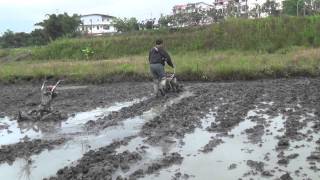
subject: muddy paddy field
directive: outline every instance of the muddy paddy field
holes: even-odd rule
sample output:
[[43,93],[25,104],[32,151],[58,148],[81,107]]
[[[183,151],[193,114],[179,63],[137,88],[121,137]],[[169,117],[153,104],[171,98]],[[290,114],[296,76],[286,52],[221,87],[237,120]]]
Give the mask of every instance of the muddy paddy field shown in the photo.
[[184,83],[185,90],[177,94],[173,93],[161,98],[151,97],[152,83],[118,83],[98,85],[76,85],[64,84],[58,90],[58,95],[53,104],[53,109],[64,114],[64,118],[46,122],[24,122],[19,123],[15,120],[18,111],[34,108],[39,102],[39,85],[24,84],[20,85],[0,85],[0,180],[77,179],[112,179],[116,180],[133,179],[183,180],[188,179],[203,180],[278,179],[282,180],[299,179],[320,179],[320,78],[300,78],[296,79],[287,79],[252,81],[241,81],[222,83]]

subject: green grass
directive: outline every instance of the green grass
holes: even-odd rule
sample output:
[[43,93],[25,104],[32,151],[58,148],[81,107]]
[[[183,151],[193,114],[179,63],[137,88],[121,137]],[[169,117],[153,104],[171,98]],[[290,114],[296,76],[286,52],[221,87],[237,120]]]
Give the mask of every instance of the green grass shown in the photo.
[[[160,37],[164,39],[166,47],[172,55],[177,68],[178,78],[184,80],[200,80],[204,81],[227,80],[241,80],[301,76],[320,76],[320,16],[312,16],[310,17],[278,17],[259,19],[231,19],[221,23],[208,26],[182,29],[172,32],[167,30],[144,31],[105,37],[69,39],[60,39],[45,46],[14,49],[0,49],[0,82],[13,82],[21,80],[39,80],[45,78],[61,78],[73,81],[81,81],[97,83],[109,81],[132,80],[143,80],[150,79],[149,68],[147,61],[148,50],[154,45],[154,40]],[[29,61],[13,62],[9,60],[27,52],[32,53]],[[81,50],[87,48],[93,52],[88,61]],[[1,63],[2,58],[8,60]]]
[[[318,76],[320,73],[320,48],[302,48],[296,47],[291,49],[283,49],[271,54],[252,51],[240,51],[236,50],[203,52],[201,51],[195,51],[182,54],[180,53],[173,55],[173,60],[177,67],[177,74],[180,80],[199,80],[204,81],[227,80],[244,80],[264,78],[292,77],[297,76]],[[0,64],[0,82],[12,82],[22,80],[39,80],[45,78],[53,78],[57,79],[62,78],[71,81],[97,83],[101,82],[127,80],[147,80],[151,78],[149,72],[149,66],[147,62],[147,56],[137,55],[110,60],[88,61],[69,61],[65,60],[59,61],[27,61],[4,63]],[[168,72],[172,69],[167,68]]]
[[274,17],[259,19],[230,19],[224,22],[202,27],[194,27],[183,29],[179,29],[175,31],[165,30],[143,31],[133,33],[116,35],[105,37],[87,38],[65,39],[60,39],[52,42],[45,46],[33,47],[22,49],[18,52],[25,50],[31,51],[32,56],[31,59],[36,60],[61,60],[65,59],[72,60],[83,60],[87,58],[81,51],[82,49],[89,48],[95,52],[89,59],[95,60],[120,58],[126,56],[145,54],[153,45],[156,38],[164,38],[165,44],[172,54],[176,54],[193,51],[229,50],[231,49],[245,51],[252,51],[273,53],[281,49],[293,46],[316,47],[320,47],[320,16],[311,16],[309,17]]

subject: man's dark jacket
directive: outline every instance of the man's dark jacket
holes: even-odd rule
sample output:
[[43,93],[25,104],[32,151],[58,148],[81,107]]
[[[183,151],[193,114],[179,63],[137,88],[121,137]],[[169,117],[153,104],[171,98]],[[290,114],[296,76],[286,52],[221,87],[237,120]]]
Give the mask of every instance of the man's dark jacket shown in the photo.
[[159,48],[155,47],[151,49],[149,53],[149,63],[152,64],[160,64],[165,65],[165,63],[166,61],[168,65],[172,67],[174,67],[170,56],[163,48]]

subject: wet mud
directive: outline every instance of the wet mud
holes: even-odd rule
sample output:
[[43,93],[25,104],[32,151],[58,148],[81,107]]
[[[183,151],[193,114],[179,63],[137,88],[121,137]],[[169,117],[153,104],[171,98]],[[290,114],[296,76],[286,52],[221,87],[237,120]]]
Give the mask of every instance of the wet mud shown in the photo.
[[96,179],[101,179],[112,180],[113,173],[118,169],[127,170],[130,168],[130,164],[134,163],[141,159],[141,157],[138,153],[126,151],[121,153],[116,153],[115,149],[127,143],[128,138],[127,140],[115,142],[105,147],[101,148],[96,151],[90,151],[83,156],[76,166],[72,167],[65,167],[64,169],[60,169],[57,173],[56,177],[47,178],[50,180],[67,179],[89,179],[87,180]]
[[[57,89],[57,96],[52,103],[53,110],[57,110],[62,113],[67,114],[86,111],[107,105],[114,102],[128,101],[145,96],[149,96],[152,91],[152,86],[148,83],[118,83],[98,85],[88,85],[66,84],[62,83]],[[28,111],[38,106],[40,102],[40,91],[41,83],[37,84],[9,85],[0,85],[1,90],[0,93],[0,114],[4,116],[12,116],[16,115],[18,111]]]
[[123,108],[118,111],[114,111],[112,112],[107,116],[103,118],[101,118],[96,121],[90,121],[86,123],[86,127],[91,130],[104,129],[108,127],[117,125],[120,122],[126,119],[141,115],[146,111],[150,110],[153,107],[158,106],[162,106],[169,100],[174,98],[178,96],[178,94],[174,93],[172,94],[167,94],[167,96],[163,97],[156,97],[152,96],[149,98],[135,104],[131,106]]
[[[27,158],[31,156],[33,154],[38,154],[45,150],[50,150],[54,149],[55,146],[58,146],[66,142],[67,139],[63,138],[62,138],[55,140],[43,140],[39,139],[30,141],[26,138],[23,142],[15,143],[17,144],[5,145],[1,145],[0,148],[0,163],[2,163],[6,162],[10,164],[14,162],[16,158]],[[28,162],[31,163],[33,162]]]
[[[56,131],[51,131],[50,138],[63,130],[63,135],[71,136],[71,143],[88,139],[86,151],[75,158],[70,162],[63,162],[60,168],[45,175],[39,175],[35,179],[156,179],[261,179],[265,178],[278,179],[319,179],[320,161],[320,122],[320,78],[299,78],[255,81],[241,81],[222,83],[184,83],[186,90],[181,93],[171,93],[161,98],[155,98],[149,95],[153,88],[149,83],[124,83],[95,86],[73,90],[60,90],[58,94],[64,94],[54,107],[69,114],[70,118],[74,117],[74,122],[78,117],[78,112],[84,112],[116,102],[121,102],[139,99],[132,104],[100,115],[87,113],[86,118],[70,130],[62,127]],[[16,87],[21,95],[28,85],[16,86],[5,86],[0,107],[2,114],[9,116],[18,108],[33,105],[36,99],[32,94],[14,97],[10,92],[10,88]],[[1,124],[0,131],[6,131],[10,129],[10,125]],[[12,105],[14,101],[16,106]]]

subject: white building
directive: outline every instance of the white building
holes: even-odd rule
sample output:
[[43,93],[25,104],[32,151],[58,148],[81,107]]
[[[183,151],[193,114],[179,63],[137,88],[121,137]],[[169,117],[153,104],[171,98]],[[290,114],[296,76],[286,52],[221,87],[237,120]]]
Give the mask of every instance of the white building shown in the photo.
[[[190,3],[182,5],[177,5],[173,7],[173,15],[179,15],[177,14],[184,15],[188,15],[194,13],[204,13],[214,8],[213,4],[210,4],[202,2],[199,2],[195,3]],[[180,23],[170,26],[174,26],[183,27],[193,25],[201,25],[208,24],[212,21],[210,19],[206,18],[202,18],[198,20],[192,20],[184,23]],[[192,19],[190,17],[186,16],[185,17]]]
[[92,35],[100,35],[108,33],[114,33],[116,32],[116,28],[112,25],[112,22],[115,17],[107,15],[101,14],[89,14],[87,15],[82,15],[80,16],[82,24],[80,25],[79,30],[81,32],[85,34]]
[[[238,9],[239,14],[241,15],[245,14],[250,11],[254,9],[262,8],[263,4],[268,0],[233,0],[234,4]],[[214,3],[216,9],[221,11],[225,11],[226,10],[228,5],[230,2],[230,0],[215,0]],[[278,7],[279,11],[282,7],[282,4],[283,0],[273,0],[279,5]],[[265,13],[262,13],[261,11],[260,17],[264,17],[269,16]]]
[[201,11],[207,11],[214,7],[213,5],[207,3],[201,2],[197,2],[199,3],[190,3],[182,5],[177,5],[173,7],[173,12],[174,16],[176,14],[185,13],[189,13]]

